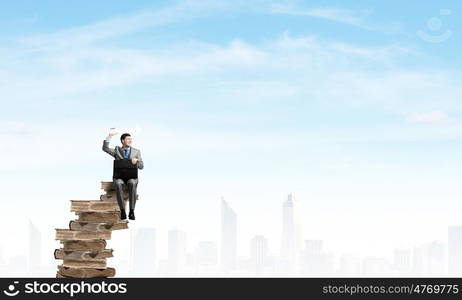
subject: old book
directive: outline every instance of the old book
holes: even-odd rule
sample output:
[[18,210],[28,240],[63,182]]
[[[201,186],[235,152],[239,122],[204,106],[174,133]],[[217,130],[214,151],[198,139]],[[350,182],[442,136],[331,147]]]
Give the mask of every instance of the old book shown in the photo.
[[113,202],[105,202],[98,200],[70,200],[71,204],[71,211],[74,212],[108,212],[119,211],[119,207],[117,203]]
[[66,241],[66,240],[60,242],[63,244],[63,249],[68,250],[104,250],[107,244],[106,240],[100,239],[98,240],[70,240]]
[[115,190],[115,186],[114,188],[113,183],[112,181],[101,181],[101,189],[106,190],[104,191],[108,191]]
[[55,249],[54,255],[55,259],[72,260],[88,261],[98,259],[113,257],[113,249],[93,250],[71,250],[63,248]]
[[103,239],[107,240],[111,239],[111,232],[97,232],[79,231],[75,231],[68,229],[56,229],[56,235],[55,239],[58,240],[86,240]]
[[119,212],[76,212],[79,221],[90,221],[109,222],[116,222],[121,221]]
[[125,220],[121,220],[118,222],[106,222],[84,221],[74,220],[69,222],[69,227],[71,230],[86,231],[106,232],[108,231],[124,229],[128,229],[128,222]]
[[[112,197],[113,195],[115,198],[116,194],[116,190],[112,190],[110,191],[106,191],[104,194]],[[127,197],[129,196],[129,193],[128,188],[124,188],[123,193],[124,196]]]
[[[115,193],[111,194],[107,193],[106,194],[100,195],[100,200],[102,201],[109,202],[107,201],[117,202],[117,197]],[[124,199],[125,201],[129,201],[129,197],[128,193],[125,193],[124,195]],[[137,196],[136,194],[136,199],[139,200],[138,194]]]
[[[101,189],[102,189],[106,192],[105,195],[100,195],[100,200],[105,201],[112,201],[110,200],[116,201],[116,191],[112,181],[102,181],[101,184]],[[128,191],[128,187],[125,183],[123,187],[124,191],[124,200],[128,201],[129,200]],[[138,195],[136,195],[136,199],[139,200]]]
[[100,269],[96,268],[79,268],[67,267],[60,265],[58,267],[58,271],[61,276],[71,277],[76,278],[84,278],[107,277],[111,277],[115,276],[115,269],[113,268],[104,268]]
[[106,266],[106,259],[101,259],[88,261],[72,260],[63,260],[62,266],[66,267],[81,268],[105,268]]
[[[117,202],[117,198],[116,195],[104,194],[102,195],[100,195],[100,200],[106,202]],[[130,200],[129,199],[128,195],[124,195],[124,200],[126,201]]]
[[[106,249],[107,240],[111,239],[112,230],[128,229],[128,220],[120,220],[120,212],[114,188],[112,182],[102,182],[102,188],[106,190],[105,194],[100,196],[100,200],[70,200],[71,204],[71,211],[75,213],[78,218],[69,222],[69,229],[64,229],[56,228],[56,235],[55,239],[60,241],[63,246],[59,249],[55,249],[54,257],[63,261],[58,267],[56,278],[81,278],[104,277],[111,277],[115,276],[115,269],[107,267],[106,259],[113,256],[113,249]],[[128,192],[126,186],[124,188],[124,198],[128,201]]]

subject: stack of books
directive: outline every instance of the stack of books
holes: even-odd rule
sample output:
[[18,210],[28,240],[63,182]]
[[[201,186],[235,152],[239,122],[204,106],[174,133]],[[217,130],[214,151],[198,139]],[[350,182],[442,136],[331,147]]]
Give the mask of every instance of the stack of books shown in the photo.
[[[106,182],[102,181],[100,186],[106,193],[101,195],[99,200],[70,200],[70,210],[76,214],[77,219],[70,221],[69,228],[63,229],[56,229],[56,240],[60,241],[63,246],[59,249],[55,249],[54,255],[56,259],[63,260],[62,264],[58,266],[56,277],[61,278],[67,277],[76,278],[109,277],[115,276],[115,268],[107,267],[106,258],[113,257],[113,249],[106,249],[107,241],[111,239],[111,234],[113,230],[128,229],[128,220],[120,220],[120,211],[112,182]],[[128,194],[125,184],[124,196],[124,200],[128,202]]]

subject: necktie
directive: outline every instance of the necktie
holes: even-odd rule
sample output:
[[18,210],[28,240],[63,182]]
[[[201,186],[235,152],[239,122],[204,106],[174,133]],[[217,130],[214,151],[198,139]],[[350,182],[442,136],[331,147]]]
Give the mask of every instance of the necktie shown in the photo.
[[128,159],[128,149],[124,149],[125,153],[124,157],[127,159]]

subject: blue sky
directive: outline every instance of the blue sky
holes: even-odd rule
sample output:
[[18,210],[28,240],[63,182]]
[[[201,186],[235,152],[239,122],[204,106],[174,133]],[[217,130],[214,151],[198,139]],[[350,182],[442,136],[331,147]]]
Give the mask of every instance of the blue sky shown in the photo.
[[[456,210],[461,208],[459,187],[461,114],[460,33],[460,2],[382,1],[110,1],[17,1],[0,4],[0,85],[1,89],[0,134],[11,154],[1,174],[3,183],[19,189],[26,179],[31,188],[20,196],[11,188],[9,196],[18,200],[7,204],[13,209],[28,200],[32,211],[43,208],[39,201],[32,201],[31,194],[49,203],[53,216],[66,209],[68,197],[94,197],[100,177],[109,178],[110,158],[99,149],[109,127],[142,128],[134,137],[134,146],[140,148],[146,164],[140,189],[151,201],[138,204],[153,212],[159,223],[145,225],[166,228],[175,225],[191,228],[199,240],[214,235],[206,230],[217,221],[219,198],[222,194],[241,216],[243,246],[253,234],[268,234],[277,245],[281,200],[291,191],[305,203],[305,215],[318,221],[330,219],[324,230],[308,232],[306,237],[319,235],[336,243],[342,236],[328,229],[338,223],[331,218],[332,210],[350,209],[352,214],[388,220],[382,211],[403,212],[402,222],[390,229],[386,223],[378,224],[376,230],[402,230],[415,206],[423,212],[414,215],[416,224],[426,225],[428,215],[442,223],[433,228],[435,238],[453,221],[457,222]],[[449,33],[448,38],[436,43],[421,37],[419,30],[436,37]],[[252,218],[263,209],[268,211],[255,226]],[[60,185],[52,196],[47,195],[50,181]],[[59,219],[49,219],[50,224],[66,223],[67,215]],[[318,219],[309,214],[314,206],[319,210]],[[211,217],[195,223],[200,213]],[[79,193],[70,196],[69,191],[79,185]],[[351,215],[340,215],[335,218],[349,220]],[[178,212],[178,205],[186,211]]]

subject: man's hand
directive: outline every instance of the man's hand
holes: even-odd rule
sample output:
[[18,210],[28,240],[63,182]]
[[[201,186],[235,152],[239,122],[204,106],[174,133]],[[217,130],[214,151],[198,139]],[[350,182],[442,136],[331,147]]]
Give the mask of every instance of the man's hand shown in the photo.
[[109,133],[108,136],[109,137],[111,137],[117,134],[118,133],[116,129],[115,128],[111,128]]
[[136,164],[138,161],[138,159],[137,158],[133,158],[131,159],[132,163],[132,164]]

